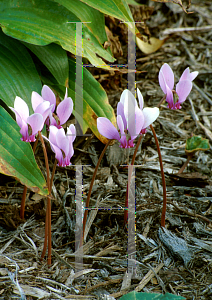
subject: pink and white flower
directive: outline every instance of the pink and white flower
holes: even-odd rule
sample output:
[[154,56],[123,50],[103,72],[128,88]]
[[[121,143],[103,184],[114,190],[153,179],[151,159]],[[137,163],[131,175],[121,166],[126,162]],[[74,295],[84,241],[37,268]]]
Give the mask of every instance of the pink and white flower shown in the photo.
[[120,143],[120,147],[125,148],[129,148],[134,147],[134,139],[141,133],[145,133],[145,129],[156,120],[159,115],[159,109],[155,107],[155,108],[143,108],[143,99],[142,95],[138,89],[137,90],[139,102],[139,107],[136,100],[130,91],[126,89],[122,94],[119,102],[117,106],[117,119],[118,131],[111,122],[111,121],[106,118],[102,117],[97,118],[97,127],[100,134],[109,139],[117,139]]
[[35,113],[29,116],[29,110],[28,106],[24,100],[17,96],[15,99],[14,104],[14,108],[10,107],[10,108],[15,114],[17,123],[21,129],[20,132],[22,136],[21,140],[28,142],[33,142],[37,139],[35,137],[37,133],[43,129],[44,123],[50,112],[52,107],[51,107],[49,102],[45,104],[41,104],[35,112]]
[[180,104],[184,102],[191,91],[192,87],[192,81],[197,77],[198,73],[197,71],[193,72],[190,73],[189,67],[185,69],[182,75],[181,76],[179,81],[176,86],[176,91],[173,90],[174,86],[174,74],[170,66],[166,63],[160,68],[159,75],[158,77],[160,86],[163,91],[166,95],[166,100],[168,103],[168,107],[171,109],[180,109],[181,105]]
[[50,132],[49,133],[49,139],[48,139],[44,137],[45,139],[49,141],[53,152],[55,152],[55,156],[58,161],[58,165],[62,167],[68,166],[71,165],[70,160],[74,153],[73,143],[76,137],[76,132],[75,127],[72,123],[67,129],[67,133],[65,135],[65,132],[63,128],[58,129],[56,126],[51,125],[49,128]]

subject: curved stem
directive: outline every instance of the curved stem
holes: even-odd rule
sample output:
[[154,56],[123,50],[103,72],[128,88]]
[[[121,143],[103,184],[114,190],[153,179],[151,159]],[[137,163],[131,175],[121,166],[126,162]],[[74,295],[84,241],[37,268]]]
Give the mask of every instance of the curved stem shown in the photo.
[[180,169],[177,174],[178,175],[182,173],[187,166],[189,162],[192,158],[194,156],[195,152],[187,154],[187,160],[186,161]]
[[[99,166],[105,152],[111,141],[110,139],[105,146],[100,156],[94,171],[93,175],[89,189],[88,196],[87,196],[85,211],[83,221],[83,233],[82,237],[84,238],[84,234],[86,222],[87,220],[88,210],[86,208],[90,207],[89,206],[89,203],[91,195],[92,189],[97,172]],[[82,246],[83,242],[81,239],[80,245]]]
[[[25,185],[24,187],[21,203],[20,214],[20,218],[23,219],[24,219],[25,206],[26,198],[27,188]],[[37,146],[38,140],[38,138],[37,138],[33,146],[33,152],[34,154]]]
[[[43,249],[41,256],[41,261],[42,261],[45,255],[47,247],[47,243],[48,231],[48,224],[49,220],[48,222],[49,215],[48,210],[49,210],[49,206],[47,203],[46,211],[45,228],[45,235]],[[55,160],[52,173],[51,178],[50,185],[50,189],[52,189],[53,180],[55,173],[57,162],[56,158]],[[50,216],[51,218],[51,213]],[[50,208],[51,210],[51,207]],[[51,232],[50,233],[51,235]]]
[[163,102],[166,98],[166,95],[164,95],[162,99],[160,101],[157,106],[159,108]]
[[[48,266],[52,265],[51,264],[51,200],[49,196],[47,197],[47,201],[46,220],[47,222],[46,227],[48,228],[45,228],[45,239],[47,240],[47,234],[48,236],[48,260],[47,258]],[[49,169],[48,158],[44,141],[40,131],[38,133],[43,149],[43,150],[45,161],[47,176],[47,183],[49,194],[50,195],[51,195],[50,176]],[[47,242],[46,243],[44,239],[44,246],[42,254],[44,257],[45,253],[46,247]]]
[[[128,187],[130,183],[132,174],[132,170],[130,167],[130,174],[129,172],[127,187],[125,199],[125,203],[124,220],[124,224],[127,224],[128,210],[127,211],[128,203]],[[131,165],[134,165],[135,160],[138,149],[143,137],[142,133],[139,137],[138,142],[137,142],[135,150],[132,158]]]
[[163,204],[161,220],[161,226],[164,227],[165,227],[165,222],[166,206],[167,203],[166,198],[166,186],[165,177],[163,169],[163,165],[162,158],[161,154],[158,140],[154,129],[152,125],[150,125],[150,127],[152,131],[155,141],[157,148],[159,158],[161,173],[163,188]]

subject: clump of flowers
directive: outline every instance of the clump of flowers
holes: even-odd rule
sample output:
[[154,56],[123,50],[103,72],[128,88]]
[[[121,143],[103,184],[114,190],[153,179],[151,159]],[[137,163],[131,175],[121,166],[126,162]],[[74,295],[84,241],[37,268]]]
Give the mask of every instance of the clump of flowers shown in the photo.
[[68,92],[66,87],[66,91],[65,96],[63,101],[59,103],[56,109],[56,114],[54,113],[56,105],[56,97],[52,90],[48,87],[49,86],[44,85],[41,92],[42,97],[36,92],[32,92],[33,105],[33,109],[36,113],[41,103],[48,105],[47,103],[50,103],[51,107],[51,112],[48,117],[46,121],[47,126],[53,125],[57,127],[58,129],[63,127],[60,125],[63,125],[69,118],[73,110],[73,102],[71,98],[72,97],[68,97]]
[[177,91],[173,90],[174,86],[174,74],[170,66],[166,63],[160,68],[159,75],[158,77],[160,86],[166,96],[166,100],[168,103],[168,107],[171,109],[180,109],[181,105],[180,104],[184,102],[191,91],[192,87],[192,81],[197,77],[198,73],[197,71],[193,72],[190,73],[189,67],[185,69],[182,75],[181,76],[179,81],[176,86],[176,90]]
[[[21,140],[28,142],[33,142],[37,139],[35,137],[37,133],[43,129],[44,123],[46,119],[51,111],[52,107],[49,102],[43,103],[43,102],[38,104],[36,108],[35,113],[29,116],[29,108],[25,101],[19,97],[17,96],[15,99],[14,104],[14,108],[10,107],[11,110],[15,113],[17,124],[19,125],[22,136]],[[34,106],[34,97],[32,97],[31,100],[32,102],[32,106]]]
[[156,108],[143,108],[143,98],[141,93],[138,88],[137,90],[139,102],[139,107],[136,100],[130,91],[126,89],[122,94],[120,100],[117,105],[117,120],[118,130],[107,118],[101,117],[97,118],[97,127],[100,134],[109,139],[115,139],[119,141],[121,148],[129,148],[134,147],[134,139],[141,133],[145,133],[146,128],[156,120],[159,115],[159,109],[155,107]]

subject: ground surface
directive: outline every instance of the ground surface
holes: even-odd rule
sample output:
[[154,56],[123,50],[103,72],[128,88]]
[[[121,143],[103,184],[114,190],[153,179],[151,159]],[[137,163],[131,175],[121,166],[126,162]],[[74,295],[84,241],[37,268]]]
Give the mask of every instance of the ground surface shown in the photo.
[[[24,223],[20,220],[19,213],[23,187],[7,177],[1,176],[0,201],[0,299],[24,299],[24,293],[28,299],[118,299],[127,292],[134,290],[145,292],[163,293],[167,292],[182,296],[188,299],[212,299],[212,183],[211,179],[212,169],[212,155],[210,150],[197,152],[181,175],[175,175],[187,159],[185,148],[186,139],[193,134],[212,140],[211,124],[212,116],[212,1],[201,1],[194,0],[190,9],[194,13],[186,15],[178,5],[146,2],[147,6],[155,9],[144,8],[141,12],[133,8],[134,17],[139,19],[149,16],[146,23],[152,36],[162,39],[168,37],[163,46],[155,53],[144,55],[138,48],[136,65],[137,69],[136,82],[144,97],[145,105],[152,107],[158,104],[163,95],[158,83],[158,72],[164,62],[168,63],[173,68],[177,81],[186,67],[199,72],[190,95],[179,111],[168,110],[165,103],[161,106],[160,115],[154,125],[161,149],[167,188],[167,197],[166,232],[160,228],[163,194],[158,157],[153,136],[150,129],[146,134],[139,149],[136,159],[136,257],[137,274],[129,282],[125,276],[127,268],[127,233],[124,229],[123,212],[128,174],[128,170],[121,165],[130,162],[132,158],[132,152],[127,153],[115,145],[108,150],[99,169],[93,189],[90,205],[105,209],[93,210],[90,214],[87,238],[83,248],[84,276],[80,277],[74,273],[75,245],[75,167],[57,168],[53,189],[52,216],[52,267],[48,268],[45,260],[40,263],[40,256],[43,248],[45,213],[45,199],[28,191],[25,218]],[[76,139],[73,163],[86,165],[83,169],[83,193],[86,198],[96,162],[104,146],[95,137]],[[93,73],[107,91],[111,105],[115,108],[122,92],[127,86],[127,74],[92,69]],[[115,37],[113,54],[118,56],[117,63],[127,63],[127,30],[117,21],[107,17],[105,22]],[[36,154],[39,166],[43,170],[44,161],[40,146]],[[53,166],[53,157],[49,168]]]

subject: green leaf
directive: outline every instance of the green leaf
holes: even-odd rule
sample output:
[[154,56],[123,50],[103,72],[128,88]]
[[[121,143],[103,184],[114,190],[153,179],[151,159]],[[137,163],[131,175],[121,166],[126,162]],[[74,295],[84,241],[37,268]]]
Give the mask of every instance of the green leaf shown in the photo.
[[21,141],[21,136],[19,127],[9,114],[0,106],[0,172],[6,175],[14,177],[24,185],[25,185],[33,191],[42,195],[48,195],[48,191],[45,180],[39,168],[36,163],[32,149],[29,143]]
[[0,77],[0,98],[9,106],[14,106],[14,101],[16,96],[21,97],[28,105],[31,113],[33,112],[31,104],[31,95],[32,91],[40,92],[42,87],[40,79],[31,57],[25,47],[18,41],[11,38],[7,36],[0,30],[0,70],[1,68]]
[[133,291],[121,297],[120,300],[157,300],[181,300],[186,299],[183,297],[174,295],[174,294],[167,293],[163,295],[164,294],[152,293],[147,293],[137,292]]
[[[96,122],[97,117],[107,117],[116,127],[116,118],[113,109],[110,105],[108,101],[107,94],[99,83],[86,68],[83,68],[83,132],[84,134],[89,127],[93,132],[103,143],[107,143],[108,139],[100,135],[97,129],[97,120]],[[68,95],[73,99],[74,105],[75,109],[75,86],[76,82],[75,77],[76,63],[74,59],[69,59],[69,84]],[[57,91],[62,99],[64,98],[65,88],[60,85],[54,84],[55,83],[50,84],[49,77],[45,83],[45,78],[43,78],[44,83],[49,85],[56,91]],[[79,122],[79,116],[75,115],[75,111],[73,109],[73,113]]]
[[[60,44],[62,48],[75,54],[76,50],[75,43],[76,22],[80,22],[80,19],[75,14],[56,2],[49,0],[9,0],[4,2],[0,2],[0,22],[2,29],[6,34],[22,41],[36,45],[47,45],[54,42]],[[108,68],[100,57],[102,57],[111,62],[115,60],[103,47],[98,40],[85,25],[83,28],[83,56],[89,59],[92,64],[107,68]]]
[[50,71],[57,81],[59,84],[67,86],[69,73],[69,68],[68,59],[66,51],[56,44],[52,44],[44,46],[38,46],[26,43],[24,43],[26,47],[30,49]]
[[195,152],[200,150],[205,151],[210,149],[210,145],[208,140],[199,136],[195,136],[195,135],[190,138],[187,139],[186,144],[186,152],[190,153]]
[[54,1],[59,3],[65,7],[70,11],[76,15],[82,22],[86,22],[82,26],[86,26],[97,39],[100,43],[101,44],[103,44],[106,40],[107,42],[107,37],[105,29],[105,23],[104,14],[97,10],[89,6],[78,0],[56,0]]
[[107,14],[126,22],[134,22],[131,12],[126,1],[127,0],[81,0],[81,1],[98,10],[99,10],[105,14]]

